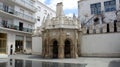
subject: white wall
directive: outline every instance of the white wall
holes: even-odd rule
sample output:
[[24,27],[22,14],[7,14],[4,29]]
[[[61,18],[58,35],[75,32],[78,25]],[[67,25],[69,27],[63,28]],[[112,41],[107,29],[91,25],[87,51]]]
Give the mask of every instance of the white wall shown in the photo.
[[32,37],[32,54],[34,54],[41,55],[42,53],[42,38],[40,37]]
[[8,53],[7,51],[8,55],[10,54],[10,48],[12,44],[13,46],[13,54],[15,50],[15,35],[16,37],[15,33],[10,33],[10,31],[7,35],[7,49]]
[[84,35],[82,37],[81,46],[81,50],[82,56],[120,56],[120,33],[109,33],[107,34],[98,34]]

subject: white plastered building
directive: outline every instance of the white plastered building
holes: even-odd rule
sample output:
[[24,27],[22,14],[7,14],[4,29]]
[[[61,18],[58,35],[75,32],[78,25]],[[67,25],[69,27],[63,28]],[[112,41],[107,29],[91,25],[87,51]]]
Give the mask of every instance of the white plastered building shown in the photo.
[[36,23],[35,24],[35,29],[38,29],[36,28],[41,26],[41,23],[45,21],[47,16],[48,16],[49,14],[50,18],[54,17],[56,13],[55,10],[54,10],[46,5],[42,3],[38,0],[37,0],[35,5],[37,9],[37,11],[35,15],[35,16],[37,19]]
[[32,30],[36,21],[35,16],[34,18],[36,10],[35,6],[34,6],[36,1],[34,0],[0,0],[0,56],[12,54],[23,53],[31,53],[32,45]]

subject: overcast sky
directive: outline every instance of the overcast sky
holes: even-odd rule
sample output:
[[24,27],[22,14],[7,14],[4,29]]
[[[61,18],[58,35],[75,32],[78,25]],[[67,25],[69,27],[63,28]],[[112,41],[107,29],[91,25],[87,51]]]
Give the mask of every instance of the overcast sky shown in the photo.
[[38,0],[41,2],[45,4],[51,8],[55,10],[56,10],[56,4],[60,2],[63,2],[63,7],[65,15],[69,16],[73,16],[71,15],[76,14],[77,17],[78,13],[77,15],[78,12],[77,7],[78,9],[77,5],[78,7],[77,2],[79,0]]

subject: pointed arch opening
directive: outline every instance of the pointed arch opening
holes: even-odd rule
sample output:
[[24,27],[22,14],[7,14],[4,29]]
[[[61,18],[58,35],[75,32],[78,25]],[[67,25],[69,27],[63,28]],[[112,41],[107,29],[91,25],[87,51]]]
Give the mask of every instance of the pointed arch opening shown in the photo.
[[53,42],[53,58],[58,58],[58,42],[59,41],[55,40]]
[[64,43],[65,44],[64,49],[64,54],[65,58],[70,58],[71,56],[71,51],[70,47],[71,49],[71,44],[70,40],[66,39]]

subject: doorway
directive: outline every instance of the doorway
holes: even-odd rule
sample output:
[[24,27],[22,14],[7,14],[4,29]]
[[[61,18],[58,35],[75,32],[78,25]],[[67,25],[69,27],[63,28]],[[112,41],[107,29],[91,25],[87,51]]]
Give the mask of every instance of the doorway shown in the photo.
[[55,41],[53,41],[53,58],[58,58],[58,43],[55,39]]
[[10,48],[10,55],[14,54],[13,53],[13,45],[11,45]]
[[21,22],[19,22],[19,30],[22,31],[23,31],[23,23]]
[[16,40],[15,43],[15,52],[18,53],[22,53],[23,51],[23,41],[21,40]]
[[71,47],[70,43],[71,44],[69,40],[65,40],[64,53],[65,58],[70,58],[71,56],[71,54],[70,47],[71,49],[70,45]]

